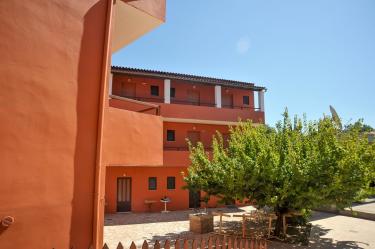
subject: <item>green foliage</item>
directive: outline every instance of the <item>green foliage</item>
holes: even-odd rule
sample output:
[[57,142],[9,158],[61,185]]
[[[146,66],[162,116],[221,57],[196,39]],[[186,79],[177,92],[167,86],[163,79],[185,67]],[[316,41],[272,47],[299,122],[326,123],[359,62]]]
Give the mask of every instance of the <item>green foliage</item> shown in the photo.
[[275,129],[262,125],[254,125],[250,122],[244,122],[230,129],[230,138],[226,147],[222,137],[219,133],[214,137],[212,145],[212,153],[206,152],[202,144],[190,148],[191,165],[188,170],[188,174],[184,178],[188,188],[195,191],[200,190],[206,192],[206,199],[212,195],[220,196],[223,200],[240,200],[247,199],[255,202],[260,206],[271,206],[279,214],[291,210],[308,211],[313,208],[323,205],[335,204],[339,207],[350,206],[353,201],[368,194],[370,181],[375,178],[375,145],[368,143],[367,139],[356,126],[342,131],[333,119],[327,116],[315,122],[307,122],[296,117],[292,122],[286,110],[282,121],[278,122]]
[[371,126],[364,123],[363,120],[364,119],[359,119],[359,120],[352,124],[349,124],[345,126],[344,131],[349,131],[355,129],[359,130],[361,132],[368,132],[375,131]]

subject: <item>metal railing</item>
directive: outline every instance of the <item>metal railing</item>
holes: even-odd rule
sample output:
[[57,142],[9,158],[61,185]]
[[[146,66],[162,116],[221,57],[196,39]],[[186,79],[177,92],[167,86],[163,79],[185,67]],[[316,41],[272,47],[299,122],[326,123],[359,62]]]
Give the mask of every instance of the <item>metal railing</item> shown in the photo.
[[[214,107],[216,106],[216,104],[211,102],[203,102],[199,101],[183,100],[179,99],[171,98],[171,104],[193,105],[199,106]],[[124,96],[118,96],[120,97],[137,100],[137,101],[148,102],[160,103],[164,103],[164,98],[158,97],[144,97],[128,96],[122,95]],[[232,109],[251,110],[256,111],[260,111],[260,108],[243,105],[237,106],[239,105],[222,105],[222,108]]]
[[[189,148],[186,146],[164,146],[164,150],[169,151],[189,151]],[[207,151],[211,151],[212,149],[212,147],[206,147],[205,145],[204,149]]]

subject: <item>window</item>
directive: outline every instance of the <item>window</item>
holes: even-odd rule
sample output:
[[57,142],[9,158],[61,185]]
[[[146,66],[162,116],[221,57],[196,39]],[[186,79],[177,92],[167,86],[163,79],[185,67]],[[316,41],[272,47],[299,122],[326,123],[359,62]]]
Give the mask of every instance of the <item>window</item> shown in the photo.
[[167,141],[175,141],[175,130],[167,130]]
[[175,97],[175,88],[170,88],[170,97],[173,98]]
[[250,101],[249,103],[249,96],[243,96],[243,104],[245,105],[249,105]]
[[152,85],[150,89],[151,91],[151,95],[154,96],[159,96],[159,87],[158,86],[154,86]]
[[156,190],[157,188],[157,178],[155,177],[149,177],[148,182],[148,189],[151,190]]
[[175,189],[175,177],[167,177],[167,189],[172,190],[170,189]]

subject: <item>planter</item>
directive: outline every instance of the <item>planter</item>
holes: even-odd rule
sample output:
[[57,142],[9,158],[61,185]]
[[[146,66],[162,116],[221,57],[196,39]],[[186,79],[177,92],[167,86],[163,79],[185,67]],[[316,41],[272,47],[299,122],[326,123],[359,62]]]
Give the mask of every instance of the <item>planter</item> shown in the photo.
[[214,225],[213,220],[213,215],[204,213],[199,213],[197,214],[191,214],[189,215],[190,227],[190,231],[195,232],[193,233],[203,234],[213,232]]

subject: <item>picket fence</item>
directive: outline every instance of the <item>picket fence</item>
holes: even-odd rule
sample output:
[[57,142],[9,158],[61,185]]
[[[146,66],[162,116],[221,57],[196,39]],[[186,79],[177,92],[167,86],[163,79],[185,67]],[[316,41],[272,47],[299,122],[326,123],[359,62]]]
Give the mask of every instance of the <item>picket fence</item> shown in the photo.
[[[167,240],[163,242],[155,241],[155,244],[150,244],[146,241],[144,241],[142,247],[139,249],[203,249],[267,249],[267,241],[263,239],[245,239],[236,237],[222,236],[211,236],[213,237],[198,239],[178,239],[173,241]],[[125,249],[125,248],[120,241],[116,248],[117,249]],[[137,247],[133,241],[128,249],[137,249]],[[110,249],[105,243],[102,249]]]

